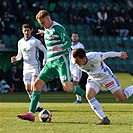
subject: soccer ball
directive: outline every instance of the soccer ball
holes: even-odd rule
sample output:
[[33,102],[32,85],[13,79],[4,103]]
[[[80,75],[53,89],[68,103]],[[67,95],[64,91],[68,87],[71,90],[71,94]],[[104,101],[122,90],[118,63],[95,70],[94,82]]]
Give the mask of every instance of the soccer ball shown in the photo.
[[48,110],[42,110],[38,115],[39,120],[42,122],[50,122],[52,118],[52,113]]

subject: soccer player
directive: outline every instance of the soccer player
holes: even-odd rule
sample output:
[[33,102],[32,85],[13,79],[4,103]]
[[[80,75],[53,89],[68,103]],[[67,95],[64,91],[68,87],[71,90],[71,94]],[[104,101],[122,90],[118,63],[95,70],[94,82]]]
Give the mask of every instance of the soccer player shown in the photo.
[[45,46],[46,44],[47,50],[47,61],[45,65],[38,76],[37,80],[34,83],[33,88],[33,92],[29,110],[30,111],[18,116],[21,119],[32,121],[36,120],[35,119],[35,108],[40,98],[41,90],[42,86],[48,82],[49,81],[57,77],[59,77],[61,81],[64,91],[71,93],[77,94],[83,96],[84,98],[86,94],[84,90],[77,86],[73,86],[73,85],[71,82],[70,64],[69,60],[69,56],[71,44],[71,41],[64,27],[58,23],[52,20],[49,14],[46,10],[40,10],[36,16],[36,18],[40,25],[45,29],[44,31],[40,30],[38,30],[38,34],[44,34]]
[[100,91],[102,86],[104,86],[107,90],[111,92],[118,102],[119,101],[123,101],[129,98],[133,93],[133,85],[126,88],[124,91],[122,90],[119,82],[114,75],[111,70],[104,62],[105,59],[111,57],[119,57],[123,59],[127,58],[128,56],[126,52],[91,52],[85,53],[85,50],[80,48],[78,49],[73,50],[72,55],[72,62],[77,65],[80,69],[88,74],[88,77],[86,87],[86,98],[92,109],[101,119],[101,121],[95,124],[101,125],[106,124],[110,124],[110,120],[108,118],[104,113],[100,104],[95,97],[98,92]]
[[[18,61],[22,59],[23,56],[23,79],[25,86],[25,88],[28,94],[30,99],[31,99],[32,93],[33,86],[32,88],[33,83],[36,79],[40,71],[40,67],[39,54],[39,48],[44,54],[43,65],[45,65],[47,57],[47,53],[46,49],[43,45],[40,40],[37,39],[31,35],[33,30],[33,28],[28,24],[23,24],[22,26],[22,30],[24,37],[22,38],[18,41],[18,52],[17,56],[15,56],[11,57],[11,61],[12,63]],[[36,111],[41,111],[43,109],[40,104],[39,101],[36,108]]]
[[[70,61],[70,68],[72,75],[73,80],[73,84],[74,86],[78,86],[79,84],[79,82],[82,76],[82,71],[74,64]],[[76,32],[74,32],[74,34],[73,32],[71,36],[72,44],[71,46],[72,50],[78,48],[83,48],[84,50],[84,45],[83,44],[79,42],[79,34]],[[75,100],[74,104],[78,104],[82,103],[82,97],[76,94],[76,102]],[[71,54],[70,57],[71,59]]]

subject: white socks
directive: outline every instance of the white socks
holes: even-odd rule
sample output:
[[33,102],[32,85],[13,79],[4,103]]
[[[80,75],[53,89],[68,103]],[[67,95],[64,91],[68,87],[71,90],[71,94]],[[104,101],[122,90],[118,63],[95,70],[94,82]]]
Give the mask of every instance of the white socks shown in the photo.
[[128,87],[122,92],[124,92],[127,98],[128,99],[132,94],[133,96],[133,85]]
[[104,113],[100,104],[96,99],[97,98],[91,98],[93,99],[89,100],[88,101],[92,109],[98,116],[99,117],[102,119],[106,117],[106,115]]
[[78,101],[82,101],[82,97],[76,94],[76,97]]

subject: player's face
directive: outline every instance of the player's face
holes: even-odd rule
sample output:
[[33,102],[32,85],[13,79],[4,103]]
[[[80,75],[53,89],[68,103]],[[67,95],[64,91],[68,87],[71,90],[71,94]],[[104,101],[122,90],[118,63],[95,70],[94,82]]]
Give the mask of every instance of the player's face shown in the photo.
[[77,65],[78,66],[84,65],[86,62],[86,57],[82,58],[84,59],[77,57],[74,58],[73,56],[72,59],[73,64]]
[[22,31],[24,35],[24,37],[26,40],[30,38],[31,36],[32,30],[29,28],[23,28]]
[[78,34],[72,34],[71,39],[73,43],[77,43],[79,39],[79,38]]
[[50,28],[51,24],[49,21],[49,16],[47,16],[44,18],[37,19],[38,23],[43,27],[46,28]]

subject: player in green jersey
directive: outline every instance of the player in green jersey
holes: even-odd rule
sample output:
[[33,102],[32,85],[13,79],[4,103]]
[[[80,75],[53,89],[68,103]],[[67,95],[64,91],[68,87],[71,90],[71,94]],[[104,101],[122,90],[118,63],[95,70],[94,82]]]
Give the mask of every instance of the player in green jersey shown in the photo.
[[36,120],[35,119],[35,109],[38,102],[40,98],[41,90],[42,86],[44,86],[44,84],[58,76],[60,78],[64,91],[71,93],[77,94],[83,97],[85,97],[86,94],[84,90],[77,86],[73,86],[73,85],[71,82],[71,76],[69,62],[69,55],[71,48],[71,41],[69,37],[66,32],[65,28],[57,22],[53,21],[52,20],[49,14],[46,10],[40,10],[36,16],[36,18],[40,25],[45,29],[44,31],[40,30],[39,29],[38,34],[43,34],[44,36],[45,43],[47,50],[47,61],[45,65],[39,75],[33,86],[33,92],[29,110],[29,112],[17,116],[21,119],[32,121]]

